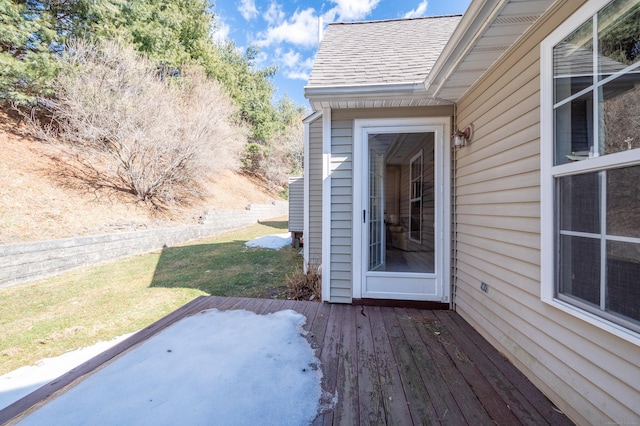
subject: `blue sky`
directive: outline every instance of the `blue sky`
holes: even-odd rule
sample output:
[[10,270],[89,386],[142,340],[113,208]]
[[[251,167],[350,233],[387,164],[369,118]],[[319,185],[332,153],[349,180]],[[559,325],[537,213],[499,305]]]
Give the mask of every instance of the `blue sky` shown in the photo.
[[278,66],[278,72],[272,82],[277,89],[275,96],[277,101],[286,94],[297,103],[309,108],[309,104],[302,93],[312,67],[318,44],[318,21],[321,16],[324,23],[392,19],[408,17],[434,16],[450,14],[463,14],[471,0],[330,0],[322,1],[300,0],[215,0],[214,10],[217,26],[214,38],[231,38],[242,51],[249,45],[259,46],[261,50],[256,64],[261,68],[273,65]]

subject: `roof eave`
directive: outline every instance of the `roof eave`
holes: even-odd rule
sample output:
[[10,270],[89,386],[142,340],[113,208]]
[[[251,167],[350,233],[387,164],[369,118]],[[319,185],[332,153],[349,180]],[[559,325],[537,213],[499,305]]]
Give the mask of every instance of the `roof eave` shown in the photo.
[[[430,96],[437,97],[443,86],[476,44],[509,0],[473,0],[438,58],[424,82],[424,89]],[[448,99],[456,103],[460,99]],[[469,88],[475,81],[471,81],[468,84]]]
[[401,96],[408,95],[425,94],[424,86],[419,82],[405,82],[403,83],[385,83],[373,84],[351,85],[338,85],[304,86],[304,96],[311,101],[320,98],[326,99],[333,98],[373,97],[391,95]]
[[353,85],[304,86],[304,94],[315,111],[326,107],[337,108],[345,108],[397,106],[450,105],[449,101],[434,98],[426,94],[422,81],[416,82],[369,84]]

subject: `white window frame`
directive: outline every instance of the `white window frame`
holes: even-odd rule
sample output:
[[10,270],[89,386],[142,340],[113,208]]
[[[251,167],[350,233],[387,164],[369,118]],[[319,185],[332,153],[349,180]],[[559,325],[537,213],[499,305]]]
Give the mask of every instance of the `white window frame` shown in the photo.
[[[423,150],[421,150],[410,159],[409,168],[409,228],[408,236],[409,240],[420,244],[422,237],[422,222],[423,200],[422,192],[424,181],[424,165]],[[413,221],[411,212],[412,204],[418,200],[420,203],[420,213],[418,227],[418,239],[413,238]],[[418,180],[413,180],[413,165],[419,159],[421,173]],[[420,193],[417,197],[413,197],[413,186],[415,182],[418,182],[420,187]]]
[[584,161],[580,161],[554,166],[554,126],[553,67],[553,48],[560,42],[587,21],[612,0],[591,0],[582,7],[547,37],[541,44],[541,169],[541,300],[546,303],[597,327],[635,344],[640,345],[640,334],[634,331],[555,297],[555,220],[555,178],[570,175],[640,164],[640,149],[606,155]]

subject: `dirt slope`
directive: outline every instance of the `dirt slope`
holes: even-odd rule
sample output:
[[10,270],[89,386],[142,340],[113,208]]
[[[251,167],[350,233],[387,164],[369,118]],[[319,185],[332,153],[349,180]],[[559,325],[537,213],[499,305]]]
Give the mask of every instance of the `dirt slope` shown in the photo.
[[60,152],[60,148],[55,145],[41,142],[29,137],[12,117],[0,110],[0,244],[43,240],[142,229],[161,226],[175,226],[197,222],[203,211],[215,209],[225,210],[245,208],[249,203],[265,203],[278,198],[277,194],[269,193],[260,182],[231,171],[223,173],[205,184],[206,194],[204,198],[195,202],[191,206],[178,209],[170,213],[154,213],[144,206],[135,202],[132,196],[108,196],[86,192],[81,192],[60,186],[53,177],[55,165],[50,158]]

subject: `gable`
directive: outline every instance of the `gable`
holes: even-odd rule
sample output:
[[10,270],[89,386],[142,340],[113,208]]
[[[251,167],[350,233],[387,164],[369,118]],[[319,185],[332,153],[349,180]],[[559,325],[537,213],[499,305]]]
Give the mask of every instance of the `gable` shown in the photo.
[[440,17],[352,23],[342,23],[330,24],[327,29],[317,55],[308,85],[310,87],[376,85],[394,83],[413,83],[422,82],[442,51],[462,16],[444,16]]

